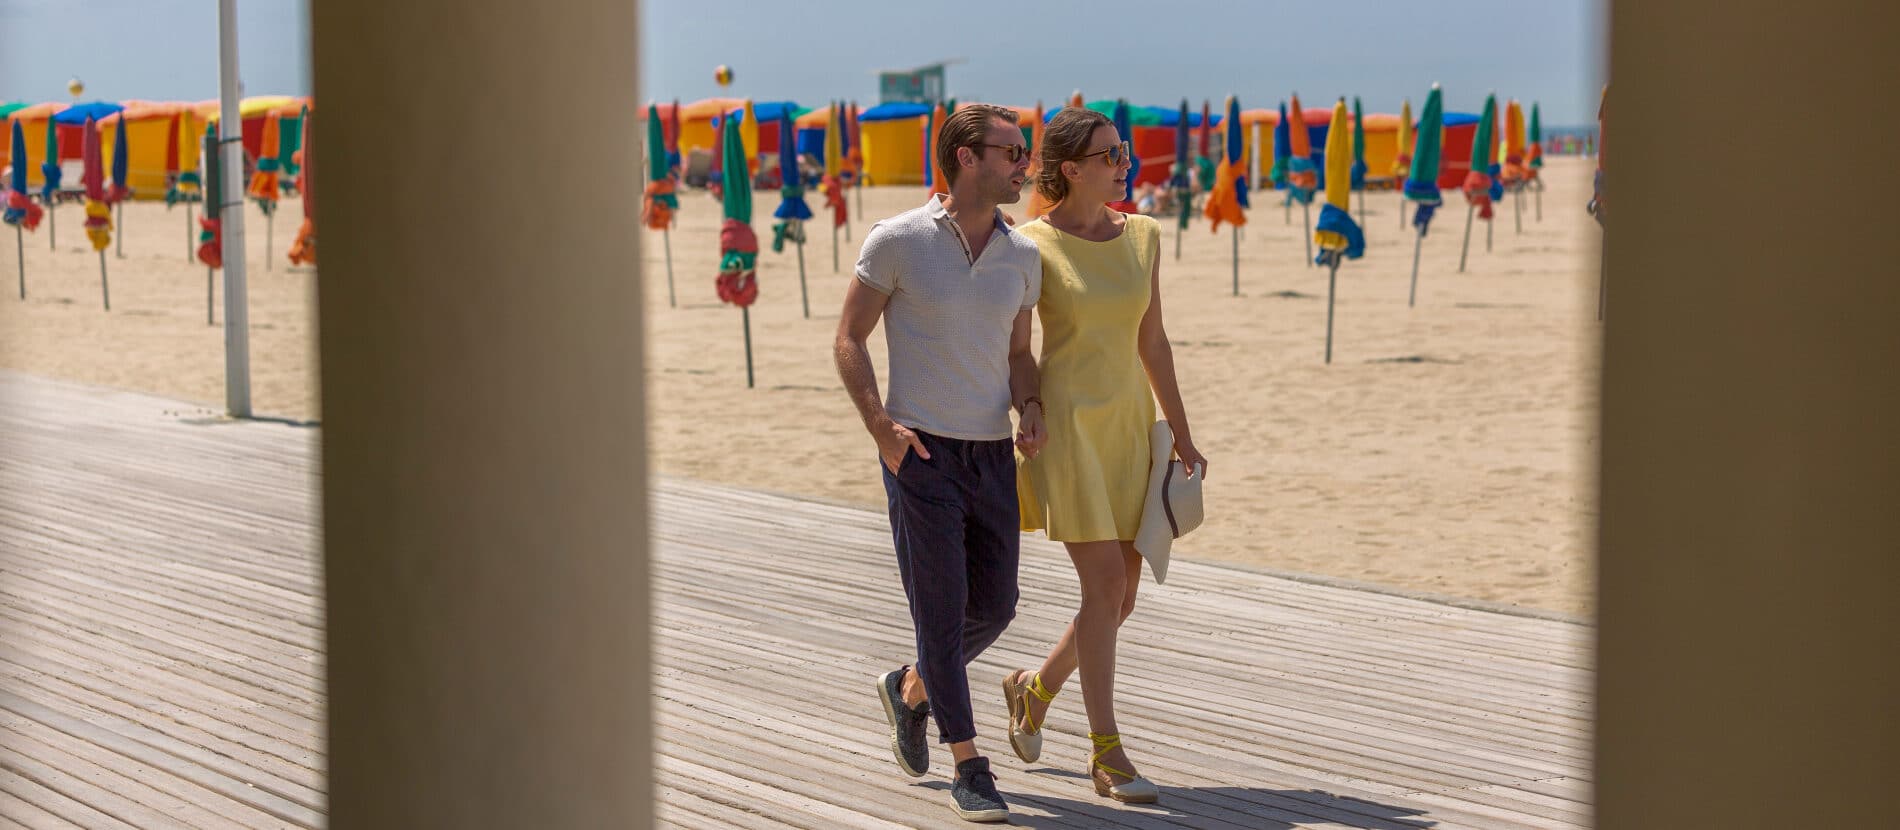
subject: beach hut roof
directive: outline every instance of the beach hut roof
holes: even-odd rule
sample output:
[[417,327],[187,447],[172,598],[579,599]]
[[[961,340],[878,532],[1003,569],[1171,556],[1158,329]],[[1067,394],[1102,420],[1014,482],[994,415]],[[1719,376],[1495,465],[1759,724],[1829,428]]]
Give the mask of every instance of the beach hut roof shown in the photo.
[[708,98],[682,105],[680,109],[679,116],[682,121],[695,120],[707,120],[743,107],[745,99],[731,98]]
[[869,122],[915,118],[919,118],[931,113],[930,105],[900,102],[883,104],[861,111],[859,118],[859,122]]
[[66,108],[54,116],[54,122],[63,125],[84,125],[88,120],[103,121],[111,116],[123,111],[124,107],[117,103],[98,101],[73,105]]

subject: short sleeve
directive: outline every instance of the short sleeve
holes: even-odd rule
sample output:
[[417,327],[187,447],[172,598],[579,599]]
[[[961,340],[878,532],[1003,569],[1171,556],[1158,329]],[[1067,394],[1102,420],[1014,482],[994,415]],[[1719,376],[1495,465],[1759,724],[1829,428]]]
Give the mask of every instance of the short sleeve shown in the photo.
[[886,295],[894,293],[897,287],[900,257],[898,249],[898,235],[881,222],[873,226],[862,244],[855,272],[856,276],[860,281]]
[[1024,299],[1020,308],[1025,311],[1034,307],[1040,300],[1042,281],[1041,254],[1035,242],[1026,240],[1029,244],[1030,253],[1025,257],[1024,272],[1025,288]]

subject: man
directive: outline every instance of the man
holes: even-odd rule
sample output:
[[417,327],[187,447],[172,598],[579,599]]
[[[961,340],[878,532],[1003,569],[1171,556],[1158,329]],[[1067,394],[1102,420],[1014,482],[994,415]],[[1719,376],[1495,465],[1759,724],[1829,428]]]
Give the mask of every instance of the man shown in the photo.
[[[893,730],[893,750],[900,768],[915,778],[929,769],[925,720],[934,717],[941,742],[949,744],[956,767],[952,806],[967,821],[1004,821],[1009,815],[986,758],[978,754],[965,666],[999,637],[1013,617],[1017,595],[1019,527],[1014,448],[1033,456],[1045,442],[1036,363],[1030,349],[1030,313],[1041,292],[1040,258],[1033,242],[1012,231],[997,205],[1018,202],[1029,162],[1014,110],[969,104],[945,119],[934,154],[951,193],[873,226],[864,243],[834,345],[840,376],[878,448],[898,562],[915,629],[917,661],[878,677],[877,692]],[[881,399],[865,341],[883,318],[890,360],[888,397]],[[1020,415],[1013,449],[1009,411],[1013,406]]]

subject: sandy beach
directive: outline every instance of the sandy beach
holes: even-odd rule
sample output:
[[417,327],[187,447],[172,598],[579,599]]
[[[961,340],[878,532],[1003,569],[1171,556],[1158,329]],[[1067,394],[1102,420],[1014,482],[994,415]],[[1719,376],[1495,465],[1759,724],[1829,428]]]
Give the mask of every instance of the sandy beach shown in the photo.
[[[1297,206],[1290,226],[1273,194],[1258,194],[1240,245],[1240,297],[1232,296],[1231,235],[1193,224],[1175,261],[1174,222],[1165,222],[1161,293],[1196,442],[1211,460],[1206,526],[1176,545],[1176,554],[1576,614],[1591,611],[1597,436],[1597,227],[1584,213],[1591,172],[1587,159],[1553,158],[1546,169],[1541,223],[1527,195],[1519,234],[1510,200],[1500,205],[1489,254],[1482,222],[1473,231],[1467,272],[1457,273],[1465,205],[1454,193],[1424,242],[1416,309],[1406,303],[1414,233],[1400,226],[1396,193],[1366,193],[1368,254],[1339,270],[1333,363],[1324,365],[1327,272],[1307,265]],[[795,252],[760,254],[762,296],[751,312],[758,388],[747,390],[740,314],[713,294],[719,204],[691,191],[671,240],[678,307],[670,307],[660,234],[645,231],[642,270],[647,280],[651,438],[655,471],[882,509],[872,445],[837,379],[829,353],[843,292],[868,222],[854,211],[851,242],[840,241],[835,273],[830,229],[813,227],[805,251],[811,317],[803,318]],[[113,311],[100,309],[99,258],[88,248],[77,206],[60,207],[57,250],[49,250],[47,225],[24,238],[27,300],[17,300],[14,240],[0,238],[0,366],[48,376],[143,390],[219,407],[223,396],[222,324],[206,326],[206,270],[189,259],[184,209],[139,202],[125,209],[124,258],[107,251]],[[258,413],[320,420],[315,380],[315,270],[290,267],[285,258],[302,212],[295,199],[280,204],[267,271],[263,217],[247,207],[253,401]],[[864,214],[883,217],[923,203],[923,190],[906,187],[865,189]],[[755,193],[755,227],[767,241],[775,193]],[[872,339],[879,368],[884,367],[882,333]]]

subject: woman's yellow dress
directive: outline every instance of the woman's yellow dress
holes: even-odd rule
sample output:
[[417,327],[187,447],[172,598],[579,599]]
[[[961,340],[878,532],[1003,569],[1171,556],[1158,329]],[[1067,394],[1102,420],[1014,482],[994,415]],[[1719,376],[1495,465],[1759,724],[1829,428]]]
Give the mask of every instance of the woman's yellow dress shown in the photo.
[[1037,308],[1043,336],[1040,372],[1048,441],[1036,459],[1019,459],[1018,491],[1023,530],[1045,530],[1051,540],[1074,542],[1135,539],[1145,499],[1151,461],[1149,438],[1156,406],[1138,350],[1140,322],[1149,307],[1152,291],[1151,276],[1159,251],[1159,224],[1149,216],[1130,214],[1119,237],[1096,243],[1060,231],[1041,219],[1017,229],[1037,243],[1041,254],[1042,292]]

